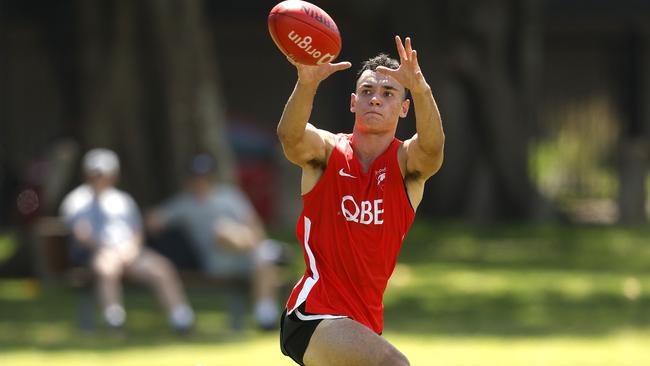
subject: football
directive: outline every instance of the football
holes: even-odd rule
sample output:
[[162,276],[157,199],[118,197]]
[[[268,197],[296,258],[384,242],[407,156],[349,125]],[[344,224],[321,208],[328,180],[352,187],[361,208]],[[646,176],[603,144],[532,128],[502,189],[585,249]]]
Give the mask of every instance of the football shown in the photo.
[[268,26],[270,34],[278,48],[287,56],[296,62],[309,65],[323,64],[331,62],[339,55],[341,48],[341,37],[337,26],[332,18],[324,11],[315,5],[305,1],[297,0],[288,0],[275,5],[268,16]]

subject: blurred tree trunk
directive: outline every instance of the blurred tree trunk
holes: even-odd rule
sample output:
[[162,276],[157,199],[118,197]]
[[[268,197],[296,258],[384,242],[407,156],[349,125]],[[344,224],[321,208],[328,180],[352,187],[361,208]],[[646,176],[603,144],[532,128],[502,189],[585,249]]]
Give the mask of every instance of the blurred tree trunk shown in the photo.
[[646,222],[646,180],[649,149],[647,136],[650,123],[648,109],[648,90],[650,90],[650,69],[648,65],[650,48],[648,44],[648,36],[639,31],[632,31],[622,43],[623,47],[622,54],[623,64],[621,68],[623,70],[620,98],[621,111],[625,122],[619,144],[619,193],[618,198],[619,222],[625,224],[640,224]]
[[117,8],[116,12],[115,27],[116,32],[109,73],[110,77],[111,110],[113,119],[110,123],[116,130],[116,145],[122,153],[122,159],[125,173],[133,194],[146,201],[150,199],[152,193],[150,187],[155,187],[156,183],[151,174],[151,163],[148,159],[149,145],[142,102],[143,89],[141,86],[144,81],[139,74],[139,64],[141,59],[137,45],[137,26],[139,20],[136,3],[131,0],[120,0],[115,2]]
[[[492,221],[499,218],[539,219],[551,213],[549,206],[532,183],[528,169],[528,149],[536,122],[536,109],[539,102],[538,82],[539,64],[534,61],[541,52],[541,42],[540,7],[538,1],[514,2],[504,0],[454,2],[449,8],[456,17],[463,18],[458,33],[462,35],[452,55],[452,66],[457,72],[456,86],[451,85],[446,88],[452,97],[450,107],[457,111],[470,107],[478,111],[475,115],[460,114],[470,119],[464,129],[451,127],[466,142],[464,154],[469,186],[458,188],[465,190],[465,209],[468,216],[480,222]],[[521,18],[526,20],[518,23],[514,20]]]
[[[148,200],[151,193],[150,187],[156,186],[150,175],[151,164],[147,158],[149,144],[144,122],[145,116],[141,100],[143,91],[141,87],[143,81],[138,72],[140,55],[137,49],[139,15],[136,3],[129,0],[121,0],[110,3],[78,1],[79,24],[81,67],[80,85],[81,107],[81,115],[85,148],[106,147],[116,150],[122,162],[122,179],[132,193],[141,199]],[[104,15],[112,8],[114,16],[109,18]]]
[[83,0],[77,0],[78,25],[80,68],[79,82],[80,98],[80,118],[83,131],[81,135],[86,146],[108,145],[111,129],[108,98],[109,92],[108,84],[110,79],[106,61],[110,54],[111,49],[109,41],[111,28],[106,24],[112,20],[104,15],[108,8],[105,2],[96,3]]
[[177,180],[183,176],[187,158],[199,150],[211,152],[219,161],[219,173],[224,180],[234,180],[233,157],[226,137],[226,121],[223,97],[220,93],[214,40],[201,13],[202,0],[153,0],[148,3],[153,11],[153,27],[159,54],[158,60],[162,63],[161,75],[163,86],[163,103],[168,121],[168,128],[166,136],[170,165],[167,173]]
[[85,148],[105,146],[116,150],[123,162],[122,179],[135,196],[145,203],[153,203],[180,186],[188,157],[199,151],[212,152],[219,162],[219,172],[222,178],[233,180],[233,158],[227,140],[223,97],[220,91],[214,42],[201,12],[203,2],[199,0],[151,0],[147,2],[135,2],[128,0],[90,2],[78,0],[76,4],[79,16],[80,93],[81,97],[80,117],[83,128],[82,138]]

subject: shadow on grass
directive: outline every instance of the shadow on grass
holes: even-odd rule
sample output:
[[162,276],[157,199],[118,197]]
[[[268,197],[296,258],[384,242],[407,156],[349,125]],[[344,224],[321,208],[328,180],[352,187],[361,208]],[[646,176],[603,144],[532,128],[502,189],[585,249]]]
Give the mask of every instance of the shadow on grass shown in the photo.
[[120,350],[133,348],[152,347],[173,344],[220,344],[238,342],[260,336],[261,332],[255,330],[252,319],[247,319],[246,329],[239,331],[231,330],[229,315],[225,312],[227,299],[221,294],[203,289],[190,291],[189,296],[195,310],[198,321],[194,331],[188,334],[178,334],[168,326],[166,315],[150,292],[138,288],[126,290],[125,302],[127,313],[127,324],[123,332],[112,332],[102,326],[99,317],[96,318],[96,326],[91,330],[82,330],[77,327],[77,307],[81,294],[70,290],[57,288],[44,290],[35,299],[0,301],[0,349],[17,351],[36,348],[43,351],[63,351],[72,349],[96,352]]
[[482,294],[462,295],[449,293],[436,296],[439,301],[433,301],[424,297],[410,294],[398,297],[385,308],[386,326],[392,331],[417,334],[454,335],[464,336],[469,335],[528,337],[545,336],[600,336],[609,334],[621,329],[646,328],[650,325],[650,297],[646,296],[630,301],[617,295],[599,294],[580,299],[570,298],[563,294],[553,291],[544,291],[534,299],[528,299],[512,294]]
[[583,226],[585,227],[542,225],[496,225],[488,227],[470,226],[457,223],[443,223],[418,220],[413,226],[406,240],[399,260],[414,263],[426,263],[432,260],[439,261],[460,262],[470,264],[515,267],[562,268],[607,270],[615,272],[632,271],[648,273],[650,269],[650,247],[647,243],[647,239],[650,235],[650,227],[620,228]]
[[[385,307],[386,330],[414,335],[526,337],[575,336],[603,336],[623,329],[646,328],[650,325],[650,297],[644,295],[632,302],[618,295],[599,294],[577,299],[555,291],[543,291],[533,299],[517,294],[465,294],[450,292],[424,296],[409,292],[394,297]],[[247,329],[240,333],[233,333],[229,328],[223,297],[208,291],[191,292],[190,296],[197,312],[198,324],[196,331],[187,337],[176,334],[167,327],[165,316],[151,294],[141,291],[127,293],[128,326],[124,337],[109,333],[100,328],[91,333],[80,332],[75,326],[74,319],[75,294],[65,291],[46,291],[35,300],[0,302],[0,312],[9,316],[0,320],[0,348],[16,351],[36,348],[42,351],[55,352],[74,350],[101,352],[186,344],[209,345],[244,342],[264,336],[254,329],[250,320]]]
[[[648,329],[650,325],[650,297],[644,282],[650,269],[650,247],[647,243],[650,228],[634,228],[628,229],[588,227],[522,226],[469,227],[461,224],[433,223],[421,220],[415,224],[404,245],[399,262],[408,268],[405,283],[389,290],[385,308],[386,330],[416,335],[525,337],[578,336],[592,337],[611,334],[624,329]],[[197,313],[198,325],[195,333],[189,337],[180,337],[167,328],[166,317],[151,293],[144,291],[129,292],[125,297],[128,316],[127,338],[114,337],[100,330],[90,334],[79,333],[75,323],[79,294],[64,289],[51,289],[29,300],[6,300],[0,296],[0,350],[27,350],[35,348],[54,352],[75,349],[97,352],[175,344],[219,344],[254,339],[262,335],[253,329],[250,317],[245,331],[238,335],[230,331],[224,296],[211,290],[190,291],[190,299]],[[639,288],[634,300],[630,300],[621,294],[621,284],[628,276]],[[301,256],[296,256],[295,267],[299,273],[304,267]],[[573,291],[571,285],[577,283],[578,290]]]

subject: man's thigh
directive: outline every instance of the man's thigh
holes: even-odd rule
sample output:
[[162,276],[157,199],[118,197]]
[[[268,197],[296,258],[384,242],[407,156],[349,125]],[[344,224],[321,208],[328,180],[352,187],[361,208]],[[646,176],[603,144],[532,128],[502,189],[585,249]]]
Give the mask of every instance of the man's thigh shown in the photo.
[[328,319],[321,321],[312,336],[304,356],[304,362],[306,366],[338,365],[409,365],[408,360],[397,348],[362,324],[347,318],[340,319]]
[[123,274],[124,265],[120,258],[118,253],[112,248],[108,247],[104,247],[96,250],[91,260],[93,269],[98,276],[103,277],[119,277]]
[[146,283],[158,279],[163,279],[167,273],[171,268],[168,268],[171,266],[166,259],[159,254],[147,248],[143,248],[141,253],[125,266],[125,274],[130,278],[137,281]]

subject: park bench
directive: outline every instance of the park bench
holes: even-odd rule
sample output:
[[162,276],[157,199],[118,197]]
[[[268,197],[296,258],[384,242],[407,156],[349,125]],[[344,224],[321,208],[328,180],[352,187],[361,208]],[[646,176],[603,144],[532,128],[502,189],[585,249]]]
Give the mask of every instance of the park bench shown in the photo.
[[[69,255],[71,242],[68,231],[58,217],[43,217],[38,219],[35,228],[37,270],[41,279],[48,284],[73,288],[78,295],[76,314],[78,327],[83,330],[91,330],[96,327],[96,313],[97,307],[93,287],[93,274],[90,268],[73,263]],[[194,268],[179,268],[179,275],[186,289],[199,288],[219,291],[225,295],[231,330],[238,331],[243,328],[246,311],[247,303],[251,287],[251,281],[242,277],[216,276],[207,274]],[[124,283],[128,286],[140,286],[127,279]],[[175,264],[174,258],[168,258]],[[165,255],[164,250],[161,254]]]

